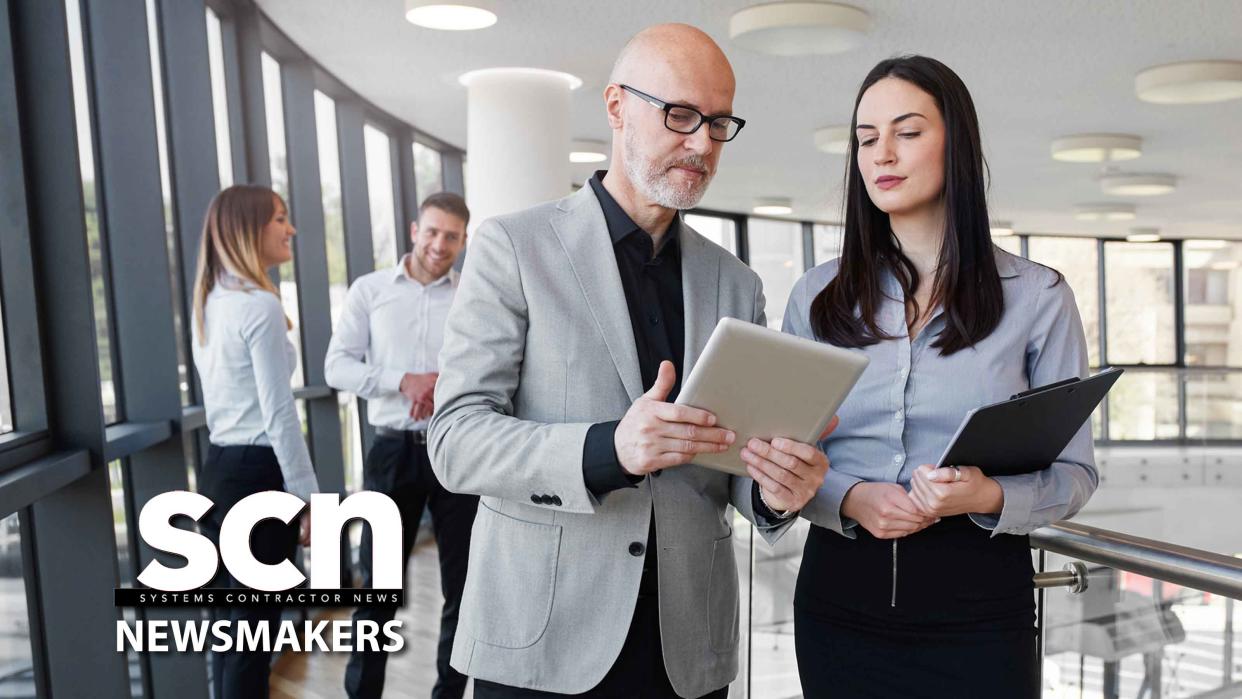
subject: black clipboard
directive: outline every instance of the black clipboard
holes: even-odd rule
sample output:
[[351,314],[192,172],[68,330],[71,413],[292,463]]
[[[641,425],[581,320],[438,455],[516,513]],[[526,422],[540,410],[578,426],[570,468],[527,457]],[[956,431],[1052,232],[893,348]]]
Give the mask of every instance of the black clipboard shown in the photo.
[[970,465],[980,467],[987,476],[1014,475],[1035,472],[1049,467],[1090,416],[1123,372],[1121,368],[1110,368],[1086,379],[1073,378],[1040,387],[1013,396],[1009,400],[977,408],[966,416],[938,463],[938,467]]

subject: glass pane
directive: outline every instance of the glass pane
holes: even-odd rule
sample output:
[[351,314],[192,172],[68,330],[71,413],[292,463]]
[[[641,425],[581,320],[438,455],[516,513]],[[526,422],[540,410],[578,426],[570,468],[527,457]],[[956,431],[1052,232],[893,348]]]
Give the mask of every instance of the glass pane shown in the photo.
[[1144,371],[1131,369],[1123,374],[1108,394],[1108,435],[1111,440],[1134,440],[1175,439],[1179,437],[1178,418],[1178,376],[1172,371]]
[[[811,527],[808,521],[799,518],[774,545],[769,545],[754,537],[750,613],[751,697],[802,697],[794,645],[793,597],[805,542]],[[746,561],[748,557],[739,556],[739,560]]]
[[683,221],[700,234],[724,248],[736,256],[737,252],[737,245],[736,224],[733,220],[719,217],[696,214],[683,214]]
[[1183,252],[1185,283],[1185,361],[1187,365],[1210,366],[1242,366],[1242,243],[1219,240],[1188,240],[1183,243]]
[[1191,439],[1242,439],[1242,372],[1206,371],[1188,371],[1185,378],[1186,386],[1186,438]]
[[[280,64],[265,51],[261,56],[269,159],[272,188],[288,203],[288,178],[285,133],[283,121],[283,104],[281,90]],[[280,266],[278,271],[282,304],[286,314],[295,326],[289,337],[297,350],[297,363],[292,380],[293,387],[304,386],[304,374],[300,341],[300,310],[297,292],[296,263],[296,259]]]
[[220,184],[221,188],[233,185],[233,170],[225,72],[225,68],[221,21],[212,9],[206,8],[207,35],[214,121]]
[[804,270],[803,262],[802,225],[797,222],[752,218],[748,221],[748,234],[749,264],[759,275],[763,283],[763,292],[766,298],[766,317],[768,326],[777,329],[781,327],[786,304],[793,286]]
[[12,431],[14,429],[9,381],[9,371],[6,353],[6,345],[2,298],[0,300],[0,434]]
[[[128,526],[128,513],[126,507],[125,489],[130,486],[125,482],[123,465],[119,459],[108,463],[110,495],[113,512],[113,522],[118,562],[118,587],[133,587],[136,574],[136,562],[133,557],[134,553],[129,547]],[[132,696],[136,698],[142,695],[142,666],[136,650],[131,649],[127,651]],[[136,620],[136,610],[127,607],[123,613],[126,621],[132,625]]]
[[842,226],[833,225],[815,224],[813,228],[813,235],[814,255],[813,266],[841,257],[844,232]]
[[[1223,689],[1237,680],[1237,667],[1231,662],[1242,650],[1233,630],[1242,626],[1238,603],[1228,598],[1100,565],[1088,563],[1088,589],[1076,595],[1065,588],[1052,588],[1047,591],[1045,613],[1045,653],[1042,661],[1044,698],[1162,697],[1168,699],[1215,696],[1235,696],[1237,692]],[[1045,570],[1059,571],[1070,559],[1050,553]]]
[[992,238],[993,244],[1010,253],[1016,255],[1021,256],[1021,239],[1017,236],[1001,236]]
[[36,697],[34,674],[20,529],[18,513],[0,519],[0,697]]
[[364,126],[364,143],[366,155],[367,181],[373,242],[375,269],[395,266],[398,256],[395,234],[396,214],[393,187],[390,144],[389,136],[368,124]]
[[1099,346],[1099,314],[1098,245],[1095,239],[1059,237],[1033,237],[1028,239],[1028,252],[1031,260],[1050,267],[1062,273],[1074,294],[1082,321],[1086,337],[1089,362],[1092,367],[1100,367]]
[[176,233],[171,197],[166,120],[164,105],[162,70],[159,54],[159,36],[155,0],[146,0],[148,41],[151,65],[157,138],[166,244],[169,266],[175,341],[178,365],[178,378],[182,406],[191,403],[187,372],[186,337],[183,330],[183,312],[179,245]]
[[416,185],[416,191],[420,201],[430,195],[443,190],[442,163],[442,158],[439,151],[415,141],[412,146]]
[[117,421],[118,415],[113,377],[113,361],[108,318],[108,290],[104,266],[104,252],[97,205],[96,176],[93,155],[92,124],[83,41],[83,28],[78,0],[66,0],[66,12],[71,73],[74,96],[74,107],[90,265],[92,278],[92,291],[104,421],[109,424]]
[[1167,243],[1145,243],[1107,242],[1105,248],[1107,347],[1106,361],[1111,364],[1172,364],[1175,359],[1173,246]]

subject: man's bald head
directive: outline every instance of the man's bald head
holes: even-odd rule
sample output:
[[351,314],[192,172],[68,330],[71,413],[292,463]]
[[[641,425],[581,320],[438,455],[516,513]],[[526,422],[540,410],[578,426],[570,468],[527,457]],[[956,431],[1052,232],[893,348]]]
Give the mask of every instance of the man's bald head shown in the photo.
[[636,85],[642,85],[654,76],[663,77],[670,74],[713,74],[720,82],[726,82],[731,94],[734,84],[733,70],[727,58],[712,38],[700,29],[686,24],[670,23],[651,26],[634,35],[623,48],[614,64],[609,82]]

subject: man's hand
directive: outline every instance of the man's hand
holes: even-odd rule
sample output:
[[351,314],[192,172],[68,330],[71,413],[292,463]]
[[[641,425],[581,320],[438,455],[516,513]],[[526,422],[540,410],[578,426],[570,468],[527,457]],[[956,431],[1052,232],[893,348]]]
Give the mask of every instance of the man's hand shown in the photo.
[[850,488],[841,504],[841,515],[855,520],[877,539],[890,539],[903,537],[917,532],[938,521],[936,516],[925,512],[901,485],[893,483],[877,483],[861,482]]
[[736,437],[732,431],[715,427],[716,417],[707,411],[664,402],[677,379],[673,362],[665,361],[660,364],[656,380],[650,390],[633,403],[616,429],[614,443],[620,464],[628,474],[639,476],[666,468],[691,462],[697,454],[722,452],[727,450]]
[[[817,493],[823,482],[829,467],[829,461],[825,453],[816,446],[779,437],[769,442],[752,437],[740,453],[750,475],[760,486],[764,502],[774,509],[780,511],[801,510]],[[819,439],[827,437],[839,425],[839,418],[835,416]]]
[[979,468],[970,466],[937,468],[929,463],[918,467],[913,474],[911,495],[913,500],[928,514],[938,517],[945,517],[969,513],[992,514],[999,513],[1004,506],[1004,493],[998,482],[984,474]]
[[432,415],[434,408],[434,390],[438,374],[433,372],[420,374],[405,373],[400,383],[399,390],[411,403],[410,416],[417,420],[427,419]]

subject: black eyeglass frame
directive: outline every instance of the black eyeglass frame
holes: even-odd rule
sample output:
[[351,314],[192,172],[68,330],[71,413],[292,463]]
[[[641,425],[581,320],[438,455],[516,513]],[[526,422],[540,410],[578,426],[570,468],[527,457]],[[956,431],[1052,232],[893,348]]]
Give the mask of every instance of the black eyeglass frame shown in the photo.
[[[720,119],[725,119],[737,124],[737,130],[728,139],[720,139],[711,135],[711,127],[709,126],[708,134],[710,139],[717,142],[728,142],[736,138],[745,125],[747,120],[729,114],[716,115],[705,115],[695,108],[685,105],[667,102],[630,86],[625,84],[618,83],[619,87],[637,96],[652,105],[662,110],[665,114],[665,127],[673,132],[688,135],[695,133],[705,123],[710,123]],[[688,131],[676,129],[669,125],[668,121],[670,112],[673,108],[683,109],[698,115],[699,119],[698,123]]]

